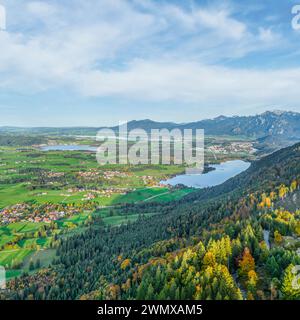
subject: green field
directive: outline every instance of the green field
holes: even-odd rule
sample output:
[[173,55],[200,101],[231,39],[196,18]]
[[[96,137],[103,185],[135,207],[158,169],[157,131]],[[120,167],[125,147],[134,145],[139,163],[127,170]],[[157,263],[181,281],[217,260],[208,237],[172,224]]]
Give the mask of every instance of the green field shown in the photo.
[[41,265],[41,268],[48,267],[56,256],[56,250],[54,249],[46,249],[42,250],[36,251],[34,253],[28,256],[27,257],[24,261],[22,269],[22,271],[29,271],[29,267],[31,260],[34,264],[35,263],[39,260]]
[[10,232],[6,233],[5,233],[0,230],[0,247],[10,242],[14,239],[14,234],[13,236]]
[[[84,191],[68,197],[61,195],[64,191],[54,190],[48,191],[46,196],[35,196],[43,191],[41,190],[33,192],[28,192],[24,186],[17,186],[19,187],[9,188],[4,192],[0,191],[1,198],[0,202],[0,206],[18,203],[27,201],[34,200],[41,204],[49,202],[56,203],[81,203],[84,195]],[[170,190],[167,188],[141,188],[123,195],[121,195],[116,193],[109,197],[103,196],[99,196],[94,199],[99,203],[99,205],[105,206],[109,206],[117,204],[126,203],[134,203],[138,201],[148,201],[147,199],[155,196],[159,196],[159,194],[165,194]],[[187,188],[183,190],[173,190],[169,192],[169,196],[164,196],[153,198],[153,201],[170,201],[178,199],[182,196],[195,190]],[[14,193],[14,190],[18,190],[18,192]],[[14,195],[12,196],[10,195],[11,191]]]
[[[184,171],[184,166],[160,165],[142,165],[138,166],[122,165],[111,165],[99,166],[96,160],[95,154],[86,152],[74,151],[51,151],[45,152],[38,150],[28,150],[20,151],[16,149],[0,147],[0,208],[28,201],[34,201],[41,204],[48,202],[59,203],[82,203],[86,192],[82,191],[69,193],[68,189],[74,186],[80,186],[87,189],[101,188],[105,189],[110,188],[130,189],[145,188],[145,183],[142,178],[149,175],[155,183],[174,174],[178,174]],[[100,194],[93,200],[98,202],[102,205],[110,205],[119,201],[119,195],[116,193],[108,197]],[[88,172],[94,169],[96,173],[92,180],[81,179],[78,175],[79,172]],[[117,174],[111,179],[107,179],[103,176],[106,171],[116,171],[127,174],[129,176],[120,176]],[[63,174],[63,176],[50,178],[46,175],[55,174]]]
[[[0,209],[6,207],[27,202],[33,203],[37,206],[47,203],[60,204],[80,204],[85,203],[84,197],[90,191],[68,191],[73,187],[79,187],[85,190],[105,190],[111,188],[122,191],[111,192],[105,195],[94,191],[94,197],[91,201],[96,202],[98,207],[110,207],[128,203],[159,201],[170,201],[179,199],[186,194],[192,192],[194,189],[176,190],[171,190],[164,188],[148,186],[147,183],[154,184],[170,176],[184,171],[184,166],[156,165],[143,165],[139,166],[119,165],[113,165],[99,166],[93,153],[77,151],[54,151],[44,152],[37,149],[27,148],[20,150],[10,147],[0,147]],[[42,266],[51,262],[48,253],[55,233],[62,237],[66,237],[84,229],[86,220],[93,213],[85,210],[81,213],[56,221],[57,229],[44,236],[37,236],[46,225],[45,223],[18,222],[0,226],[0,265],[8,267],[11,277],[29,268],[29,260],[40,259]],[[119,212],[112,215],[104,209],[100,213],[103,219],[104,224],[116,226],[137,220],[140,215],[133,213],[126,216]],[[78,173],[93,172],[91,179],[81,178]],[[17,271],[10,268],[21,264],[22,268]],[[118,171],[109,178],[105,178],[105,174]],[[44,263],[45,255],[49,259]],[[145,176],[149,181],[145,182]]]
[[[39,260],[41,268],[46,267],[51,264],[55,256],[56,249],[49,249],[49,238],[33,238],[18,241],[17,245],[18,249],[0,250],[0,265],[5,267],[7,270],[7,277],[12,278],[20,275],[21,273],[30,271],[29,266],[31,262],[35,263]],[[103,221],[105,225],[117,226],[123,224],[136,221],[140,216],[137,214],[119,215],[109,216],[107,211],[103,210],[98,212],[103,218]],[[62,234],[62,237],[72,235],[75,230],[81,231],[80,226],[82,226],[90,214],[84,213],[83,214],[77,215],[67,219],[59,220],[58,225],[61,230],[66,230],[69,223],[73,223],[76,228],[65,234]],[[18,223],[8,227],[2,227],[0,230],[1,234],[0,237],[3,238],[3,230],[7,233],[10,231],[9,238],[12,241],[16,235],[13,231],[18,230],[18,235],[30,231],[37,230],[37,226],[35,229],[31,224],[25,223]],[[29,248],[33,245],[39,245],[40,249],[38,250]],[[12,269],[14,264],[21,265],[21,268]],[[154,214],[150,213],[143,216],[150,216]]]
[[[51,239],[49,237],[27,238],[17,241],[18,237],[29,235],[37,231],[46,224],[39,223],[20,222],[1,227],[0,232],[1,245],[4,246],[12,243],[11,248],[0,250],[0,265],[6,267],[8,274],[8,278],[12,278],[19,275],[23,272],[29,272],[29,267],[31,260],[34,264],[39,260],[41,268],[46,267],[50,264],[55,256],[55,249],[51,249],[50,246]],[[84,229],[84,222],[92,215],[87,212],[57,221],[58,228],[57,233],[62,237],[68,237],[75,233],[80,232]],[[108,209],[103,209],[95,213],[95,215],[101,215],[104,225],[117,226],[135,221],[139,218],[139,214],[118,214],[111,216]],[[153,213],[143,214],[150,217]]]
[[[0,147],[0,209],[17,204],[28,202],[40,205],[47,203],[81,204],[85,202],[84,198],[89,191],[68,191],[73,187],[79,187],[85,190],[117,189],[125,191],[112,192],[105,195],[94,191],[94,197],[91,201],[96,202],[98,207],[104,207],[95,214],[100,214],[105,225],[117,226],[138,220],[139,215],[134,212],[126,215],[118,210],[112,214],[109,209],[126,203],[131,204],[139,202],[163,201],[171,201],[176,200],[193,191],[193,189],[188,189],[173,190],[166,187],[155,187],[151,186],[166,178],[184,171],[184,166],[156,165],[143,165],[139,166],[121,165],[111,165],[99,166],[93,153],[77,151],[52,151],[44,152],[37,149],[27,148],[21,150],[11,147]],[[31,261],[35,264],[38,259],[43,267],[49,265],[55,255],[55,250],[50,247],[56,233],[60,237],[67,237],[73,234],[80,232],[86,228],[86,222],[93,212],[83,210],[82,214],[78,214],[56,221],[56,229],[42,236],[37,236],[49,226],[44,223],[18,222],[0,226],[0,264],[8,268],[8,278],[20,275],[24,271],[29,271],[29,265]],[[79,173],[94,172],[90,179],[79,176]],[[107,173],[118,172],[109,178],[104,178]],[[144,216],[150,216],[156,213],[149,213]]]
[[[141,215],[137,214],[130,214],[132,215],[123,216],[125,215],[120,215],[108,217],[103,218],[104,223],[108,225],[115,226],[123,224],[127,224],[127,223],[136,221],[139,217]],[[147,213],[149,214],[144,214],[144,216],[149,217],[156,214],[152,213]]]
[[16,233],[20,233],[33,232],[37,231],[40,227],[44,225],[43,223],[24,222],[19,222],[17,223],[9,224],[8,226],[2,227],[1,226],[0,230],[8,231]]
[[189,193],[195,191],[195,189],[190,188],[175,190],[171,190],[167,188],[143,188],[127,194],[116,197],[111,203],[111,205],[115,204],[126,203],[134,203],[142,201],[168,201],[177,200]]
[[16,262],[21,262],[29,255],[33,252],[32,250],[28,249],[16,249],[14,250],[5,250],[0,252],[0,265],[1,265],[7,268],[10,268],[11,264],[15,261]]
[[44,225],[45,224],[40,223],[20,222],[19,223],[15,223],[0,227],[0,247],[3,246],[12,241],[19,235],[20,235],[37,231],[40,227]]
[[37,245],[41,247],[45,247],[49,245],[50,243],[50,238],[47,237],[45,238],[30,239],[20,240],[18,243],[21,248],[29,248],[35,245]]

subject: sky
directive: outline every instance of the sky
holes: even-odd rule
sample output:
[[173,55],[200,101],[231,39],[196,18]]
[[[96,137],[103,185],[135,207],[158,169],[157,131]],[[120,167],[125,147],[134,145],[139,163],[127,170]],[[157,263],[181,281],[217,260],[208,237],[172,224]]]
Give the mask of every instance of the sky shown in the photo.
[[300,111],[300,30],[295,30],[291,23],[295,15],[292,10],[300,1],[284,0],[218,1],[210,0],[54,0],[33,1],[29,0],[0,0],[0,9],[5,7],[7,28],[0,30],[0,126],[94,126],[113,125],[121,121],[137,119],[152,119],[158,121],[186,122],[216,117],[220,115],[251,115],[274,109]]

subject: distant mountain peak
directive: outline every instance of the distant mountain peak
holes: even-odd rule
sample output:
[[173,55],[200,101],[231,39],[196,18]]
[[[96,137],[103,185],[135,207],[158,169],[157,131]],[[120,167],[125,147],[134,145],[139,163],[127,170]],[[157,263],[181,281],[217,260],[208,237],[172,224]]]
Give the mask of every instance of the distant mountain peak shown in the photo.
[[213,119],[219,121],[225,120],[228,118],[226,116],[222,115],[219,116]]
[[291,114],[294,112],[287,111],[276,109],[268,111],[267,111],[262,114],[263,115],[272,115],[281,116],[285,114]]

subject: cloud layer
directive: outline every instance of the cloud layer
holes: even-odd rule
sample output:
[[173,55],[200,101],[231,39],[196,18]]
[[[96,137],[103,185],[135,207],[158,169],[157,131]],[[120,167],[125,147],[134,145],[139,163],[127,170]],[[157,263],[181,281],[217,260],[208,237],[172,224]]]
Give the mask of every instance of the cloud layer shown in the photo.
[[[32,95],[49,90],[62,89],[83,97],[104,97],[125,98],[134,101],[192,103],[201,106],[219,106],[223,108],[246,106],[277,105],[298,106],[299,97],[300,67],[266,67],[259,62],[255,66],[255,60],[261,54],[275,52],[288,43],[276,26],[269,23],[261,24],[246,19],[238,15],[233,2],[229,5],[219,1],[210,6],[203,5],[197,1],[187,1],[185,7],[173,1],[162,2],[146,0],[74,0],[71,5],[68,1],[35,1],[13,0],[6,4],[8,15],[8,27],[6,32],[0,32],[0,92],[12,92]],[[252,61],[247,66],[248,56],[256,56]]]

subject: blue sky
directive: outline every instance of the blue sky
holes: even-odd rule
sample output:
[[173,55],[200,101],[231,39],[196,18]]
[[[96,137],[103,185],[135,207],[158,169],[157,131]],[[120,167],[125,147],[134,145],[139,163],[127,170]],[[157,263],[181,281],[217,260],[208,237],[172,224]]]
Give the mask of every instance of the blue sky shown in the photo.
[[215,117],[219,115],[246,115],[259,113],[272,109],[300,110],[300,32],[291,28],[292,7],[300,2],[284,0],[218,1],[192,0],[183,1],[133,0],[45,0],[41,1],[21,0],[0,0],[0,4],[6,8],[7,30],[0,30],[0,125],[37,126],[93,126],[110,125],[126,120],[150,118],[155,120],[183,122]]

